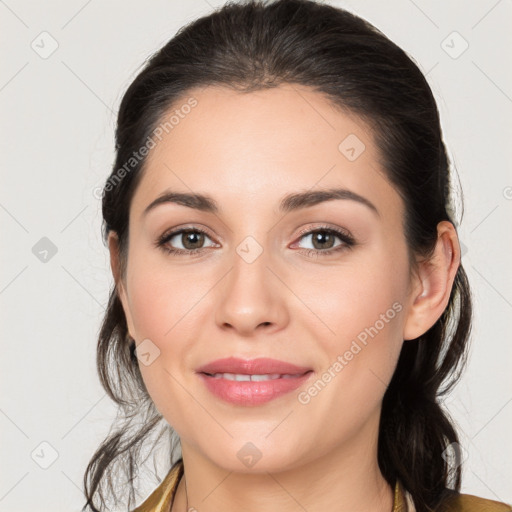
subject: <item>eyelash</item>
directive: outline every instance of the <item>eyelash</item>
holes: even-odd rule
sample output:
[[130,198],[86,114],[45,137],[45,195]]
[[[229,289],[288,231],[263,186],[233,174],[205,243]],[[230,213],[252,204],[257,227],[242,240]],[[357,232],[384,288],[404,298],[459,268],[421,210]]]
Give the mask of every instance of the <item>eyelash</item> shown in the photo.
[[[311,228],[303,230],[299,234],[299,239],[317,232],[324,232],[336,235],[343,243],[333,248],[325,250],[311,249],[300,249],[299,252],[306,253],[308,257],[327,256],[345,250],[350,249],[357,244],[353,237],[346,231],[325,226],[319,226],[312,229]],[[177,255],[199,256],[206,248],[202,248],[187,250],[172,248],[166,245],[169,240],[175,236],[184,232],[201,233],[211,238],[205,230],[194,227],[184,228],[164,233],[155,243],[156,247],[161,249],[168,254]]]

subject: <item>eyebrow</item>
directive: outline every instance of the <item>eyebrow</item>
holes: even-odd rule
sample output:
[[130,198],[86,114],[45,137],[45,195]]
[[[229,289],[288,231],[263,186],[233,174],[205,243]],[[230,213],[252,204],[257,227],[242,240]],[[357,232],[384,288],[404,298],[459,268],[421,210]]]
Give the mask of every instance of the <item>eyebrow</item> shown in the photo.
[[[357,202],[366,206],[379,217],[380,213],[374,204],[364,197],[352,191],[342,188],[329,188],[319,190],[300,192],[286,195],[280,202],[279,211],[285,213],[313,206],[331,200],[349,200]],[[176,192],[167,190],[148,205],[145,209],[142,215],[146,215],[157,206],[168,203],[172,203],[206,212],[215,214],[219,213],[220,209],[217,202],[209,196],[197,193],[190,193]]]

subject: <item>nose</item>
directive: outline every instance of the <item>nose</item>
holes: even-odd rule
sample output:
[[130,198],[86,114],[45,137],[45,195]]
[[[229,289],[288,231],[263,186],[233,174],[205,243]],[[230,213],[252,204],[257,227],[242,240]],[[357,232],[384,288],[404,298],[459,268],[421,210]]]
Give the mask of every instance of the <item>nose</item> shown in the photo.
[[228,273],[217,288],[218,299],[216,301],[215,321],[222,330],[233,330],[240,336],[248,337],[257,334],[256,330],[264,330],[268,333],[276,331],[285,327],[288,321],[288,309],[286,305],[287,288],[276,275],[276,270],[270,267],[272,263],[264,250],[255,260],[245,259],[237,253],[234,254],[233,264]]

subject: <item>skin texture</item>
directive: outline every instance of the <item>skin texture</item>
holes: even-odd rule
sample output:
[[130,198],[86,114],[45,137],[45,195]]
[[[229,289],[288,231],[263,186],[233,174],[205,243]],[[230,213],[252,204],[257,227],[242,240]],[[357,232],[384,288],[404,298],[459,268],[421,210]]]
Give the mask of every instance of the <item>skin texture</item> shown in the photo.
[[[411,272],[403,229],[404,204],[382,171],[371,131],[358,118],[335,109],[324,96],[307,88],[289,84],[246,95],[216,86],[187,92],[199,102],[150,152],[144,176],[133,197],[130,212],[128,262],[125,276],[120,276],[117,240],[114,232],[109,237],[112,268],[131,334],[138,344],[148,338],[161,353],[150,365],[138,364],[154,404],[181,438],[189,506],[201,512],[242,510],[249,511],[391,511],[394,491],[383,478],[377,465],[377,439],[382,398],[396,366],[401,347],[429,329],[445,310],[461,255],[457,235],[451,222],[438,224],[438,241],[432,261],[420,263],[418,273]],[[198,366],[229,355],[243,358],[270,357],[313,368],[314,376],[300,389],[257,407],[234,406],[211,395],[194,371]],[[287,194],[340,186],[363,196],[374,204],[379,214],[353,200],[332,200],[289,213],[278,212],[279,201]],[[172,255],[154,245],[166,230],[197,227],[207,230],[200,255]],[[349,362],[305,405],[298,400],[298,392],[306,390],[344,355],[365,328],[385,324]],[[218,201],[220,212],[214,214],[171,203],[162,204],[143,216],[144,209],[165,190],[202,193]],[[311,231],[323,225],[348,231],[357,244],[329,255],[317,254],[344,243],[341,239],[314,246],[311,234],[300,234],[303,229]],[[365,150],[352,162],[337,147],[351,133],[365,144]],[[263,252],[249,264],[236,249],[250,235]],[[250,441],[262,456],[253,467],[245,467],[236,453]],[[187,510],[183,478],[178,488],[173,512]],[[194,248],[179,234],[171,240],[176,249]],[[375,324],[384,315],[388,321]]]

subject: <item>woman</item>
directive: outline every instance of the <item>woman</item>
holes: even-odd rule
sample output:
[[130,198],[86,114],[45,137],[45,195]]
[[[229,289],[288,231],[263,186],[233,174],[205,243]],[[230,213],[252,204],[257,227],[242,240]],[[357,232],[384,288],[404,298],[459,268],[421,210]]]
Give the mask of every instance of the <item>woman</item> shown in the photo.
[[425,78],[409,57],[369,23],[343,10],[306,0],[283,0],[267,3],[230,4],[182,29],[147,64],[128,89],[119,108],[115,166],[103,190],[104,231],[115,281],[98,344],[98,368],[103,385],[120,407],[121,421],[94,455],[85,474],[87,502],[83,509],[103,510],[105,485],[120,502],[113,476],[124,468],[130,485],[129,510],[136,501],[133,482],[146,459],[139,455],[145,440],[156,433],[171,446],[165,479],[135,511],[353,511],[512,510],[508,504],[460,494],[461,466],[457,432],[438,400],[454,385],[464,363],[471,322],[470,289],[462,266],[450,192],[449,167],[435,102]]

